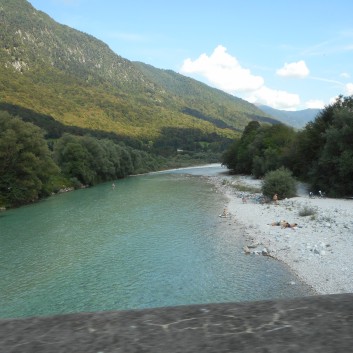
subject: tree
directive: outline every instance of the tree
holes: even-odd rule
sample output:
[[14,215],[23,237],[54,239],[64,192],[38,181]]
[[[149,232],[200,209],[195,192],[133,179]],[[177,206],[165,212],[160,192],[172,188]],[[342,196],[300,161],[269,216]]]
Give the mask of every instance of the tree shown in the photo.
[[327,192],[330,196],[347,196],[353,194],[353,143],[352,139],[353,133],[353,112],[345,108],[336,112],[331,126],[325,131],[325,143],[320,154],[317,164],[313,165],[311,176],[313,184],[318,188]]
[[251,121],[245,128],[243,133],[237,150],[236,157],[237,162],[236,163],[236,172],[241,173],[250,174],[252,171],[252,167],[253,159],[258,153],[258,142],[253,143],[260,132],[261,134],[261,126],[259,122],[255,121]]
[[135,173],[142,173],[156,168],[156,158],[145,152],[136,150],[126,146],[118,144],[106,139],[100,140],[90,136],[76,136],[65,134],[54,144],[54,153],[55,159],[67,178],[73,178],[82,184],[87,185],[94,185],[100,182],[111,180],[118,178],[122,178]]
[[222,163],[237,173],[253,174],[257,177],[261,177],[268,171],[277,169],[284,164],[287,151],[287,147],[294,139],[296,134],[294,129],[283,124],[267,125],[262,126],[256,121],[252,121],[246,127],[240,140],[238,140],[223,154]]
[[279,168],[279,169],[266,173],[262,186],[262,193],[271,199],[274,194],[278,194],[278,198],[281,199],[294,197],[296,194],[296,181],[293,177],[291,171],[283,167]]
[[240,142],[240,140],[235,140],[222,155],[221,160],[222,165],[224,165],[229,169],[235,171],[237,166],[237,153]]
[[347,97],[339,96],[335,103],[326,107],[313,122],[308,123],[304,130],[297,136],[297,140],[295,146],[296,153],[292,154],[292,163],[295,167],[294,172],[304,180],[308,180],[311,185],[312,190],[316,191],[321,190],[332,196],[344,196],[353,194],[353,142],[352,138],[353,134],[353,96]]
[[61,138],[59,139],[55,145],[54,150],[54,156],[56,161],[60,167],[65,176],[69,178],[75,178],[81,183],[85,185],[93,185],[96,173],[91,169],[90,162],[91,157],[87,148],[83,145],[82,141],[82,137],[73,136],[73,135],[66,134]]
[[83,136],[81,140],[82,147],[87,150],[87,163],[93,175],[93,179],[90,184],[96,184],[100,182],[113,179],[115,176],[113,165],[111,161],[109,160],[107,152],[104,148],[102,141],[97,139],[90,136]]
[[222,164],[226,165],[230,169],[237,173],[245,173],[250,174],[252,169],[252,162],[257,153],[256,144],[253,143],[257,135],[261,129],[259,122],[255,121],[251,121],[245,128],[240,140],[235,140],[234,142],[222,156]]
[[49,183],[51,178],[59,174],[59,169],[52,159],[50,151],[44,137],[44,132],[39,128],[30,123],[23,122],[20,118],[12,116],[6,112],[0,112],[0,203],[6,206],[18,206],[39,199],[39,197],[48,195],[51,190]]

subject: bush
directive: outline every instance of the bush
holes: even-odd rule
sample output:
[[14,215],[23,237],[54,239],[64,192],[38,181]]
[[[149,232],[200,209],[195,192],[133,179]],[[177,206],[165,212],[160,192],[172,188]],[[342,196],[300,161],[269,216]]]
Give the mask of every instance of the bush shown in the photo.
[[283,167],[276,170],[268,172],[265,176],[262,185],[262,192],[264,196],[271,198],[274,194],[278,193],[278,199],[290,198],[296,196],[296,181],[289,170]]
[[299,216],[303,217],[310,216],[315,216],[317,212],[317,209],[307,206],[305,206],[299,210]]

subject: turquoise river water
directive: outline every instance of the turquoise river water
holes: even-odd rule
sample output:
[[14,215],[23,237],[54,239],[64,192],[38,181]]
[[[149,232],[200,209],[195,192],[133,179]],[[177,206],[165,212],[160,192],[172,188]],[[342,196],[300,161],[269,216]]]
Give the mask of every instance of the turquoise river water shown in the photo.
[[223,170],[218,166],[204,167],[143,175],[116,181],[116,189],[112,189],[110,182],[90,188],[54,196],[38,203],[0,213],[0,318],[38,316],[75,312],[130,309],[216,302],[243,301],[293,297],[311,294],[310,288],[298,281],[284,265],[272,259],[260,256],[245,256],[242,252],[242,237],[218,216],[225,202],[224,196],[216,192],[211,184],[205,182],[197,175],[214,175]]

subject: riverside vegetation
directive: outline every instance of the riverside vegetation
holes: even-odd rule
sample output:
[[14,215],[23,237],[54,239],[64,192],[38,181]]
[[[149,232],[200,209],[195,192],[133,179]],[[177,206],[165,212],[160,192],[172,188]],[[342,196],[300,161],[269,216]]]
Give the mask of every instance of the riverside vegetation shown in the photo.
[[309,183],[311,191],[317,194],[322,190],[330,197],[352,197],[353,193],[353,96],[346,97],[340,96],[334,103],[328,106],[318,114],[314,121],[308,123],[303,130],[297,131],[290,127],[283,125],[264,126],[255,121],[248,124],[241,138],[236,140],[224,154],[222,158],[223,163],[236,174],[252,174],[257,178],[265,177],[265,191],[268,197],[281,190],[281,198],[293,196],[293,185],[289,178],[290,174],[299,179]]
[[156,154],[146,150],[131,147],[122,141],[107,134],[100,138],[88,135],[83,136],[65,133],[58,139],[46,138],[45,131],[31,123],[25,121],[6,112],[0,110],[0,207],[14,207],[29,203],[58,192],[95,185],[101,182],[123,178],[129,175],[144,173],[173,167],[217,161],[219,157],[215,154],[211,153],[206,154],[201,151],[194,150],[190,153],[179,153],[171,155],[167,158],[160,154]]
[[[45,140],[43,131],[32,124],[10,115],[3,111],[0,115],[0,204],[4,206],[16,206],[36,200],[66,187],[79,187],[136,174],[164,168],[168,165],[168,159],[115,142],[108,138],[98,139],[91,136],[77,136],[66,133],[56,140],[51,139]],[[308,123],[304,129],[298,132],[287,126],[280,124],[269,126],[253,122],[249,123],[240,139],[236,140],[222,156],[222,163],[236,173],[253,174],[258,178],[264,176],[263,194],[268,197],[277,192],[281,199],[295,196],[295,184],[291,174],[308,182],[313,190],[326,190],[329,196],[348,196],[353,194],[353,144],[351,138],[353,134],[353,97],[339,97],[336,102],[324,109],[313,122]]]
[[57,23],[44,13],[36,10],[25,0],[0,0],[0,86],[2,94],[0,101],[0,208],[20,206],[64,189],[85,186],[134,174],[167,168],[221,161],[235,173],[252,174],[259,178],[284,166],[295,177],[310,182],[313,191],[324,190],[330,196],[349,196],[353,194],[352,97],[339,97],[336,102],[320,112],[315,120],[299,131],[280,123],[250,103],[169,70],[160,70],[148,65],[127,60],[114,53],[107,45],[93,37]]

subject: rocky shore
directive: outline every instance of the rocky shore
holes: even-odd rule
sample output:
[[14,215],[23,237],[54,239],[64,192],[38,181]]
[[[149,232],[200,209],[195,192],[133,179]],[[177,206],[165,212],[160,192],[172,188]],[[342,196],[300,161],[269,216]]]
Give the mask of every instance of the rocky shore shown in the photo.
[[[219,191],[226,195],[229,199],[228,208],[232,221],[237,223],[245,239],[244,256],[251,256],[264,255],[273,257],[287,264],[299,278],[308,284],[319,294],[353,293],[353,200],[324,198],[310,198],[304,186],[298,185],[298,196],[290,199],[279,200],[278,204],[259,202],[261,194],[253,191],[239,191],[249,188],[259,189],[262,181],[240,176],[223,178],[218,176],[209,178]],[[285,220],[290,223],[297,223],[297,227],[284,229],[271,223]]]

